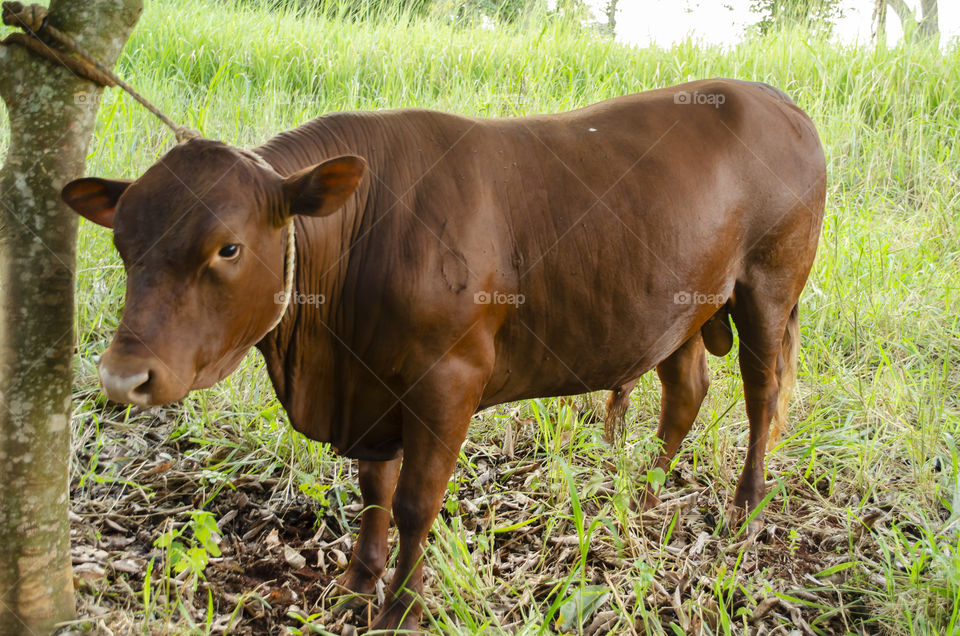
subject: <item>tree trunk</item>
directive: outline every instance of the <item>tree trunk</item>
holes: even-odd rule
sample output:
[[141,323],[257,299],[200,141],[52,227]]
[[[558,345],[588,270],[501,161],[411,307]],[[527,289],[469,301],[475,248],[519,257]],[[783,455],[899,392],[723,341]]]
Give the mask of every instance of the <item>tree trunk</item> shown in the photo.
[[939,42],[938,4],[937,0],[921,0],[922,18],[919,27],[921,35],[927,39],[935,39]]
[[[73,330],[73,298],[77,216],[59,201],[59,191],[68,180],[82,175],[101,90],[94,85],[14,45],[0,46],[0,93],[9,113],[10,134],[6,160],[0,172],[0,634],[49,634],[57,623],[75,616],[68,521],[69,418],[71,409]],[[50,0],[49,23],[72,36],[108,66],[113,66],[141,11],[143,0]]]
[[873,16],[872,20],[873,24],[872,36],[875,43],[886,44],[886,33],[885,29],[886,23],[886,18],[887,0],[875,0]]
[[904,0],[882,0],[893,9],[902,24],[905,38],[910,37],[914,30],[919,37],[925,40],[939,40],[938,5],[937,0],[921,0],[920,12],[921,16],[918,21],[917,14],[909,8]]
[[910,25],[915,24],[916,18],[914,13],[908,6],[904,0],[885,0],[888,6],[892,8],[902,24],[905,34]]
[[610,35],[614,37],[616,36],[616,19],[618,0],[607,0],[605,14],[606,12],[607,23],[606,27]]

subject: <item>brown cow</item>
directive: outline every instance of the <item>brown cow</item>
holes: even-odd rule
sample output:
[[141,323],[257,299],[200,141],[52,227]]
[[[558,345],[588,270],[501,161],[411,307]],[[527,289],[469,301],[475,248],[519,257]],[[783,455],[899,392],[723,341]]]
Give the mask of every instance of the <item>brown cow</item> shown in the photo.
[[[353,558],[338,582],[347,590],[370,595],[384,570],[391,508],[400,536],[396,574],[372,628],[415,628],[419,621],[423,547],[474,412],[503,402],[612,388],[611,413],[621,410],[636,379],[655,367],[663,384],[658,465],[665,468],[694,421],[709,382],[704,350],[723,356],[732,347],[731,317],[737,328],[751,446],[732,503],[750,510],[764,495],[763,468],[769,428],[796,369],[799,298],[813,262],[822,223],[825,193],[825,159],[813,124],[784,93],[759,83],[711,79],[619,98],[568,113],[510,119],[481,119],[421,110],[331,114],[279,135],[249,152],[203,138],[178,145],[135,182],[80,178],[64,188],[63,199],[87,218],[111,228],[128,276],[123,319],[99,366],[103,388],[112,400],[145,405],[168,403],[228,376],[252,345],[260,350],[279,398],[296,430],[358,460],[365,509]],[[293,303],[282,304],[287,223],[293,218],[297,243]]]

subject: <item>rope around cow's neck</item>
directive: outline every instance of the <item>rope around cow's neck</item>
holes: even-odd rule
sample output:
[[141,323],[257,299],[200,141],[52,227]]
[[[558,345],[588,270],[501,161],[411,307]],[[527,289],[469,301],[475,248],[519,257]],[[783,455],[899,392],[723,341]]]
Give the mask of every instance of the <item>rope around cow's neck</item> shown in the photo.
[[284,274],[284,286],[283,295],[280,312],[267,330],[267,334],[273,331],[280,323],[285,315],[290,304],[293,290],[296,255],[295,242],[294,217],[291,217],[287,224],[287,237],[285,253]]

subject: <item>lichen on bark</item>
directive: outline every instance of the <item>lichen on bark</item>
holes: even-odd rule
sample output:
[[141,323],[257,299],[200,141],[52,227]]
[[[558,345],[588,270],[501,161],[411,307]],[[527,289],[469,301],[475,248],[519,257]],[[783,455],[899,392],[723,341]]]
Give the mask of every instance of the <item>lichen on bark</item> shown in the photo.
[[[59,190],[68,181],[83,174],[86,154],[93,130],[100,88],[15,46],[0,46],[0,94],[6,106],[10,133],[5,161],[0,171],[0,634],[50,633],[57,623],[74,617],[68,514],[69,417],[72,376],[74,273],[77,219],[59,200]],[[114,64],[142,10],[142,0],[51,0],[49,22],[69,34],[110,67]]]

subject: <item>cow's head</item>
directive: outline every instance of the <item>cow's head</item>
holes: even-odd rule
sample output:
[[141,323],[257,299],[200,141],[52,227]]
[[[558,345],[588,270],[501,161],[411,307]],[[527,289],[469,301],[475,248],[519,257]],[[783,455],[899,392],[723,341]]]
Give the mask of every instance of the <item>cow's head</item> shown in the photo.
[[113,229],[114,243],[124,263],[127,276],[125,309],[114,339],[98,363],[101,383],[110,400],[141,405],[154,405],[179,400],[191,390],[208,387],[228,375],[237,366],[247,350],[264,336],[282,309],[286,223],[292,215],[325,216],[335,213],[355,191],[366,169],[363,159],[351,156],[336,157],[283,178],[258,156],[212,140],[196,139],[176,147],[134,182],[85,177],[70,183],[61,191],[63,200],[86,219]]

